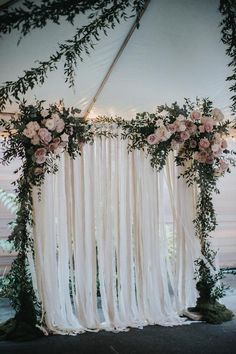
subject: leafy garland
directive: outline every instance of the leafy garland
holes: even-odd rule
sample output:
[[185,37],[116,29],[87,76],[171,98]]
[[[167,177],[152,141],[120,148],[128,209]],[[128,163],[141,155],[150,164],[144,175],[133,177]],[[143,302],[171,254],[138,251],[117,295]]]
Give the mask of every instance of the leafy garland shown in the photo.
[[226,80],[232,82],[232,84],[229,89],[232,91],[233,95],[231,98],[232,100],[232,111],[236,114],[236,4],[235,0],[220,0],[219,12],[220,11],[223,18],[220,24],[221,28],[222,38],[222,42],[227,46],[226,53],[229,56],[231,60],[228,65],[232,70],[232,75],[228,76]]
[[[200,291],[196,309],[201,312],[208,322],[219,322],[232,318],[232,313],[223,306],[218,304],[216,300],[225,295],[225,285],[218,285],[218,280],[222,279],[222,273],[216,271],[214,264],[215,253],[211,248],[209,236],[216,226],[216,217],[212,199],[213,192],[218,192],[216,184],[219,177],[229,171],[229,161],[234,164],[227,147],[227,143],[224,137],[229,134],[230,121],[223,121],[224,117],[221,111],[217,108],[213,109],[211,100],[206,99],[201,101],[197,99],[196,106],[187,99],[185,105],[181,108],[175,103],[171,106],[160,106],[155,114],[145,112],[130,121],[126,121],[119,118],[101,118],[92,124],[79,117],[80,111],[75,109],[66,109],[61,102],[57,105],[52,105],[47,109],[43,109],[43,102],[37,102],[35,106],[26,106],[24,101],[20,108],[20,115],[7,122],[1,121],[9,135],[4,142],[4,149],[3,162],[8,163],[15,158],[19,158],[23,161],[20,170],[20,176],[16,182],[17,201],[19,205],[17,213],[15,226],[9,239],[13,244],[18,255],[11,268],[5,290],[5,294],[9,297],[16,312],[14,326],[8,332],[5,338],[16,336],[21,337],[22,325],[31,336],[38,335],[38,331],[35,326],[39,324],[40,312],[40,306],[34,292],[28,262],[28,253],[33,251],[33,241],[31,235],[31,231],[33,224],[33,209],[32,190],[33,186],[41,186],[47,173],[56,173],[58,168],[57,162],[64,150],[73,158],[80,154],[83,143],[92,143],[95,136],[104,136],[111,138],[118,136],[113,126],[121,128],[122,138],[128,140],[128,151],[136,149],[144,150],[150,157],[151,165],[159,172],[164,166],[169,152],[174,150],[176,164],[183,167],[183,171],[179,177],[184,177],[188,186],[196,184],[198,188],[197,214],[194,222],[197,235],[201,242],[202,257],[196,261],[197,289]],[[206,304],[213,306],[217,313],[213,320],[205,310]],[[220,313],[226,313],[227,317],[222,317]]]
[[87,17],[88,23],[81,27],[76,27],[75,35],[63,43],[59,43],[56,52],[47,59],[43,61],[38,61],[38,65],[24,71],[23,75],[18,77],[17,81],[8,81],[0,87],[0,110],[5,108],[6,102],[12,103],[12,97],[19,102],[19,95],[25,94],[29,89],[33,89],[38,84],[42,85],[46,81],[48,73],[57,69],[59,62],[64,61],[64,68],[65,82],[68,82],[70,87],[74,85],[75,68],[78,68],[78,61],[83,61],[83,54],[89,55],[96,43],[100,38],[101,33],[107,35],[107,31],[113,28],[122,21],[126,21],[131,17],[136,16],[138,24],[141,13],[145,5],[146,0],[95,0],[91,1],[59,0],[42,0],[39,5],[31,1],[26,0],[21,7],[15,9],[3,11],[0,15],[0,34],[7,34],[16,28],[24,37],[32,30],[36,28],[42,28],[47,25],[49,20],[57,24],[63,19],[74,25],[74,20],[77,15],[81,14]]

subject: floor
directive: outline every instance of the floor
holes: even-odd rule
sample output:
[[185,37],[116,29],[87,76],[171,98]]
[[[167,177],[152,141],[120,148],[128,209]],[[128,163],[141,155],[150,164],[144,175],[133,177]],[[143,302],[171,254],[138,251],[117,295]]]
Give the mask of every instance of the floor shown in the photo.
[[[116,334],[110,332],[88,333],[76,336],[60,336],[56,335],[52,336],[44,337],[34,341],[21,343],[7,342],[0,342],[0,353],[3,354],[13,353],[18,354],[62,354],[90,354],[106,353],[115,354],[134,354],[138,353],[147,354],[196,354],[236,354],[236,316],[232,321],[224,323],[220,325],[212,325],[204,323],[194,323],[190,325],[174,327],[148,326],[142,330],[132,329],[130,331]],[[227,281],[231,286],[231,290],[228,291],[227,295],[222,302],[236,314],[236,276],[231,275],[227,275]],[[11,312],[5,301],[2,306],[0,321],[10,316]]]

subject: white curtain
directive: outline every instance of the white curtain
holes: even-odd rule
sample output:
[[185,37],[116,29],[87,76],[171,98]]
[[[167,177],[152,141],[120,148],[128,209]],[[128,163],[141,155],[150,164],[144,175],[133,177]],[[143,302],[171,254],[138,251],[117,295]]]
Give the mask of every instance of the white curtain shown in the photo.
[[[42,188],[41,200],[38,199],[37,189],[34,190],[34,210],[35,270],[38,296],[42,303],[47,328],[54,333],[79,333],[84,331],[104,329],[114,331],[121,331],[131,327],[140,327],[150,324],[169,326],[186,323],[180,316],[185,308],[195,304],[196,296],[193,261],[200,255],[199,242],[194,235],[192,221],[194,217],[194,203],[192,190],[187,188],[184,181],[177,179],[177,171],[170,155],[167,166],[163,172],[158,173],[151,168],[149,159],[141,151],[127,152],[127,143],[119,138],[114,139],[96,138],[93,145],[85,145],[81,156],[72,161],[65,153],[60,159],[58,174],[48,175]],[[172,227],[173,233],[166,227],[168,222]],[[173,217],[171,224],[168,206]],[[172,253],[168,252],[172,243]]]

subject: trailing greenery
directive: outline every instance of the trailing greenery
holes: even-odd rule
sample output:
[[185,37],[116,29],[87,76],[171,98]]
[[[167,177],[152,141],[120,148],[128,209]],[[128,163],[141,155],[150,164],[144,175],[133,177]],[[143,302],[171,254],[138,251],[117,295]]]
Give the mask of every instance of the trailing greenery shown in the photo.
[[234,314],[216,301],[225,295],[227,287],[219,281],[224,277],[222,271],[217,271],[214,264],[216,253],[211,247],[209,239],[217,224],[213,201],[213,193],[219,193],[217,186],[218,177],[229,171],[229,163],[235,164],[234,159],[230,157],[231,153],[227,148],[227,144],[224,137],[229,134],[230,121],[223,121],[223,116],[221,111],[212,107],[212,103],[209,99],[197,100],[195,105],[188,100],[184,106],[180,107],[175,103],[171,106],[158,106],[156,115],[145,112],[137,115],[137,117],[129,122],[123,122],[123,138],[129,138],[128,150],[137,149],[144,150],[150,158],[151,165],[159,171],[164,167],[168,155],[171,150],[176,150],[175,158],[176,164],[182,166],[183,172],[178,176],[184,178],[188,186],[195,184],[198,189],[195,224],[196,235],[200,240],[202,257],[196,260],[196,269],[197,289],[199,293],[196,309],[202,314],[204,319],[210,323],[219,323],[224,320],[231,320]]
[[232,111],[236,114],[236,4],[235,0],[220,0],[219,10],[222,14],[223,18],[220,24],[221,28],[222,38],[222,42],[227,46],[226,53],[230,58],[230,61],[228,65],[232,71],[232,75],[228,76],[226,80],[231,82],[230,90],[233,94],[232,98]]
[[17,254],[17,258],[13,262],[9,273],[6,278],[6,284],[3,290],[5,296],[9,298],[12,305],[16,313],[15,319],[2,326],[2,332],[4,332],[3,338],[7,339],[13,336],[20,339],[25,337],[21,329],[26,329],[30,332],[30,337],[38,335],[39,331],[36,327],[41,316],[40,305],[35,295],[28,263],[28,252],[33,253],[33,241],[32,237],[33,219],[33,207],[32,190],[33,186],[39,186],[43,183],[46,173],[57,173],[57,165],[56,161],[64,149],[73,158],[80,153],[82,144],[91,140],[92,134],[90,131],[90,125],[78,117],[79,111],[73,108],[69,110],[65,109],[62,103],[58,105],[51,106],[46,110],[43,109],[42,102],[37,102],[35,106],[25,106],[23,103],[20,107],[20,116],[14,117],[8,122],[1,121],[4,126],[8,136],[3,143],[4,151],[2,162],[6,164],[10,163],[13,158],[18,158],[22,161],[22,165],[18,171],[21,174],[15,183],[14,181],[17,205],[16,218],[13,230],[8,240],[12,243]]
[[131,17],[136,16],[138,25],[139,18],[145,4],[145,0],[119,0],[115,1],[109,0],[80,1],[44,0],[38,5],[31,1],[26,0],[22,6],[13,10],[6,9],[0,17],[0,33],[4,34],[9,33],[14,29],[18,29],[23,37],[35,28],[43,28],[50,21],[60,25],[61,18],[73,24],[77,15],[81,14],[87,17],[88,24],[80,27],[76,27],[74,36],[64,42],[59,44],[56,52],[47,59],[43,61],[38,61],[38,65],[24,71],[23,75],[18,77],[17,81],[8,81],[0,87],[0,109],[4,109],[5,105],[8,101],[11,103],[13,98],[19,102],[19,95],[24,95],[29,89],[33,89],[38,84],[42,85],[46,81],[48,73],[57,69],[60,61],[64,61],[64,70],[65,80],[71,88],[74,84],[75,69],[78,65],[78,61],[83,61],[84,54],[89,55],[95,44],[99,39],[101,34],[107,35],[107,31],[114,28],[121,21],[125,21]]

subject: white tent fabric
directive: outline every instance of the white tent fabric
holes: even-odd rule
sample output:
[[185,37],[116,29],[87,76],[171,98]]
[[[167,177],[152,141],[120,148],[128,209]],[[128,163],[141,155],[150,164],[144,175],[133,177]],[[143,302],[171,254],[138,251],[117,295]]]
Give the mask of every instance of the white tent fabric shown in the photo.
[[[127,154],[127,143],[120,139],[96,138],[94,145],[85,145],[81,156],[72,161],[65,153],[60,161],[58,174],[48,175],[42,188],[42,196],[39,202],[36,187],[34,191],[34,214],[35,266],[38,296],[46,313],[45,317],[47,328],[54,333],[77,333],[86,330],[96,330],[103,329],[115,331],[125,330],[129,327],[141,327],[148,324],[158,324],[166,326],[178,325],[185,323],[179,316],[184,309],[195,304],[196,294],[193,262],[200,254],[199,240],[195,237],[192,222],[194,215],[194,204],[191,191],[187,190],[185,182],[177,179],[171,160],[163,172],[158,173],[151,168],[149,159],[145,157],[144,152],[137,151]],[[166,225],[168,217],[165,204],[169,204],[175,193],[177,202],[172,204],[174,216],[174,228],[173,241],[175,245],[171,258],[168,252],[168,237]],[[164,191],[165,185],[170,195],[166,194],[164,203]],[[100,295],[97,294],[97,282],[99,283]]]
[[[149,111],[155,111],[157,105],[177,101],[182,105],[184,97],[209,97],[213,99],[215,105],[229,113],[229,97],[228,84],[225,80],[229,73],[227,66],[229,60],[225,53],[225,48],[220,40],[221,36],[219,25],[221,18],[218,8],[218,1],[212,0],[151,0],[149,5],[141,21],[140,28],[134,32],[128,44],[113,70],[90,115],[91,118],[101,114],[112,115],[120,115],[127,119],[133,118],[136,112]],[[41,87],[27,93],[26,97],[32,102],[35,96],[51,103],[63,98],[67,106],[74,106],[80,108],[85,112],[128,32],[134,19],[130,19],[108,32],[108,37],[102,36],[89,57],[84,56],[84,63],[78,63],[78,69],[75,90],[68,88],[64,82],[63,75],[63,64],[58,71],[49,74],[47,83]],[[13,80],[26,69],[34,66],[34,60],[43,60],[56,50],[58,42],[62,42],[74,35],[75,27],[63,22],[60,26],[50,24],[42,30],[35,30],[23,39],[19,47],[17,47],[18,33],[14,32],[10,35],[6,35],[0,40],[1,62],[1,81]],[[76,24],[83,24],[84,20],[80,17]],[[17,108],[7,106],[7,110],[11,111]]]

